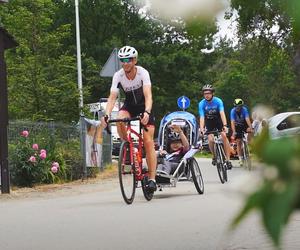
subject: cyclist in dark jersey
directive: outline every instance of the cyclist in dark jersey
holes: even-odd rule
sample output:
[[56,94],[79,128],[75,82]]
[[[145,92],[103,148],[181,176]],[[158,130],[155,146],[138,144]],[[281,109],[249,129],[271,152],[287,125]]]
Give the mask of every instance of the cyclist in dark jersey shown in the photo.
[[[102,124],[107,125],[106,121],[110,115],[116,101],[120,89],[124,92],[125,96],[124,106],[120,110],[118,116],[121,119],[136,116],[142,114],[141,123],[146,126],[148,131],[143,130],[144,145],[146,152],[146,158],[149,171],[149,180],[148,187],[150,191],[155,191],[157,190],[155,179],[157,162],[153,139],[155,127],[154,126],[154,118],[152,114],[152,94],[150,77],[148,71],[142,67],[136,65],[138,53],[135,48],[128,46],[123,46],[118,52],[118,57],[120,60],[123,68],[116,72],[113,77],[112,84],[105,112],[105,117],[102,118]],[[121,123],[117,123],[118,134],[122,140],[126,140],[127,136],[125,124]]]
[[198,108],[199,108],[200,122],[200,133],[204,133],[206,128],[208,135],[209,148],[213,155],[212,164],[215,165],[216,163],[214,152],[214,138],[212,134],[208,133],[215,130],[221,131],[221,135],[223,140],[223,143],[227,161],[226,162],[228,169],[232,169],[232,165],[230,161],[230,146],[226,134],[228,131],[227,122],[224,110],[224,106],[222,100],[219,98],[214,96],[214,90],[213,86],[208,84],[208,85],[203,86],[202,90],[204,97],[199,103]]
[[238,98],[234,100],[234,109],[233,107],[230,114],[231,122],[232,135],[231,137],[232,139],[236,139],[237,145],[237,149],[239,160],[239,164],[241,165],[243,164],[242,157],[242,152],[241,147],[243,135],[243,133],[248,133],[248,141],[249,141],[253,132],[252,126],[249,115],[248,109],[244,106],[244,102],[242,99]]

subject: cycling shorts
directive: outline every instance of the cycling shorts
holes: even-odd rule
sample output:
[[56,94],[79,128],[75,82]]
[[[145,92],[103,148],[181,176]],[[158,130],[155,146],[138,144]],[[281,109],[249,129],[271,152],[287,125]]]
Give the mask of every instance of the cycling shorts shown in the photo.
[[[139,105],[134,106],[130,106],[125,103],[120,109],[121,110],[126,111],[131,115],[129,116],[134,117],[143,114],[144,110],[145,112],[144,106],[137,106]],[[147,124],[146,124],[147,126],[152,125],[154,126],[155,122],[155,119],[152,113],[149,115],[149,119]]]
[[207,132],[208,134],[211,131],[222,131],[223,127],[223,124],[220,118],[218,119],[205,119],[205,124]]
[[248,126],[246,123],[242,125],[237,125],[235,126],[236,132],[235,138],[238,139],[242,139],[243,137],[243,133],[248,133],[246,132],[248,127]]

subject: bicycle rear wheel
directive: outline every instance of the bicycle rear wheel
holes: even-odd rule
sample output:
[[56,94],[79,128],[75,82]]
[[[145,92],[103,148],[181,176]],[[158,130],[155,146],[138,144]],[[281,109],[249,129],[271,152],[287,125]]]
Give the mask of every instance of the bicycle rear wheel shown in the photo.
[[217,164],[217,169],[219,177],[220,180],[223,185],[227,180],[227,168],[225,162],[225,156],[223,150],[221,148],[222,146],[218,144],[216,144],[215,147],[215,152]]
[[198,163],[195,158],[191,158],[189,161],[189,163],[191,171],[192,177],[195,187],[199,194],[203,194],[204,192],[204,184],[201,172]]
[[133,167],[133,163],[131,163],[130,158],[130,147],[129,142],[123,142],[121,145],[120,149],[118,166],[119,180],[121,192],[124,200],[127,204],[131,204],[133,202],[135,194],[136,186],[135,172],[135,168]]
[[154,194],[153,192],[149,192],[149,191],[146,186],[148,182],[148,176],[145,176],[141,182],[142,188],[143,193],[146,200],[149,201],[153,198],[153,194]]

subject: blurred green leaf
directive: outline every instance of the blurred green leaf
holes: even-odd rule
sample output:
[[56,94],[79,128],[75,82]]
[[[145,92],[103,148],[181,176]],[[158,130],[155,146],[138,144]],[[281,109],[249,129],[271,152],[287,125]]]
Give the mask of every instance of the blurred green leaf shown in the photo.
[[255,208],[259,208],[263,204],[264,200],[266,200],[268,194],[266,185],[264,185],[264,187],[260,190],[265,190],[263,191],[258,191],[252,194],[247,198],[246,203],[240,212],[234,219],[231,225],[234,228],[240,223],[242,219],[244,219],[249,212],[253,209]]
[[261,149],[261,157],[263,161],[269,165],[275,165],[277,166],[279,171],[280,171],[280,176],[283,178],[287,178],[291,177],[290,173],[289,162],[292,157],[296,154],[297,150],[297,141],[293,138],[279,138],[281,139],[273,140],[267,140],[265,143],[264,148]]
[[293,206],[297,197],[299,193],[298,186],[299,182],[287,183],[276,183],[275,181],[274,185],[283,185],[277,188],[283,190],[273,190],[267,194],[261,208],[263,216],[263,221],[266,228],[276,245],[279,245],[280,239],[280,234],[290,215],[293,209]]

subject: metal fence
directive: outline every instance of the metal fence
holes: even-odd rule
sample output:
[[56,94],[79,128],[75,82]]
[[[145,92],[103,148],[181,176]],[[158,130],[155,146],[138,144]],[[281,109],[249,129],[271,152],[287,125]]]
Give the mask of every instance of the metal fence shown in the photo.
[[[80,128],[79,124],[70,125],[59,122],[50,121],[48,122],[38,122],[19,120],[14,121],[10,121],[8,131],[8,142],[11,144],[17,142],[20,137],[20,133],[24,130],[28,130],[30,134],[35,135],[48,135],[52,143],[57,142],[65,142],[69,140],[80,140]],[[111,163],[111,154],[112,150],[111,141],[111,136],[105,132],[103,132],[103,143],[101,161],[101,165],[100,169],[104,169],[106,165]],[[86,133],[86,131],[83,131],[84,136]]]
[[20,134],[23,130],[27,130],[32,134],[38,134],[42,132],[44,132],[49,135],[56,141],[63,141],[73,139],[79,139],[80,133],[80,129],[78,125],[69,125],[62,123],[52,121],[46,122],[40,122],[24,121],[19,120],[15,121],[10,121],[9,124],[8,135],[8,139],[9,143],[13,143],[14,142],[19,138]]

